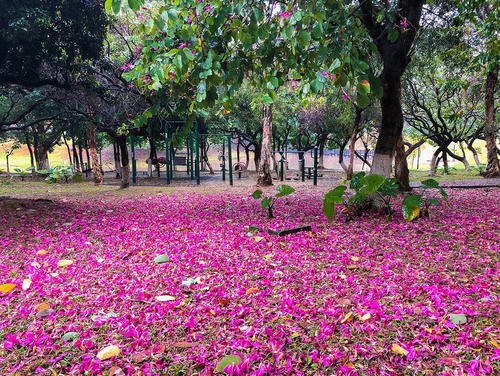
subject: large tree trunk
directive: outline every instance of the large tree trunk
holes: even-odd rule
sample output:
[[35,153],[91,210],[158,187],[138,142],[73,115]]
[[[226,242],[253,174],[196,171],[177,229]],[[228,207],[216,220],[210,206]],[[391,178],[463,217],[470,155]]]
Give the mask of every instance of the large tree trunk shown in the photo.
[[130,184],[130,173],[129,158],[127,144],[127,135],[120,135],[117,139],[118,145],[120,150],[121,160],[121,188],[128,188]]
[[[393,160],[397,144],[402,132],[403,124],[403,118],[401,104],[401,76],[397,74],[386,73],[387,67],[382,75],[383,96],[381,99],[382,119],[382,123],[379,135],[377,141],[371,169],[371,174],[379,174],[387,177],[391,176]],[[404,181],[402,185],[408,185]]]
[[95,124],[92,122],[88,122],[88,130],[89,150],[92,161],[92,168],[94,177],[94,181],[95,185],[100,185],[103,181],[103,175],[102,175],[98,156],[97,149],[96,135]]
[[487,74],[486,84],[485,107],[485,137],[487,149],[487,167],[484,176],[487,177],[496,177],[500,176],[500,168],[499,159],[497,153],[496,139],[497,127],[495,119],[495,105],[494,101],[495,89],[498,82],[498,77],[499,67],[497,66]]
[[411,190],[409,182],[409,171],[407,163],[407,155],[404,148],[404,143],[403,138],[401,134],[398,140],[396,148],[395,159],[395,176],[398,181],[398,189],[402,192],[407,192]]
[[346,180],[351,180],[353,175],[354,164],[355,150],[355,145],[361,119],[362,109],[356,106],[355,111],[355,117],[352,134],[350,140],[349,149],[350,153],[349,158],[349,164],[347,168],[346,175]]
[[50,169],[50,166],[48,158],[48,152],[42,145],[38,144],[35,149],[35,158],[37,165],[37,170],[46,170]]
[[260,156],[258,168],[258,175],[257,186],[269,186],[273,185],[272,181],[271,170],[271,146],[272,124],[272,105],[264,106],[263,113],[263,119],[262,124],[263,128],[262,139],[262,143]]

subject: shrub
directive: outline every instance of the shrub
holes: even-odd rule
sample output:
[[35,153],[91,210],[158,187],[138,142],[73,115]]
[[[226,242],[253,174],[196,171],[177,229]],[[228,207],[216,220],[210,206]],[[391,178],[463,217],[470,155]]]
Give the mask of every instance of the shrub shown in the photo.
[[277,198],[283,197],[292,194],[296,190],[288,185],[281,185],[277,187],[277,193],[274,198],[270,196],[266,197],[263,197],[263,193],[260,189],[253,192],[252,197],[257,200],[261,199],[260,207],[264,210],[267,208],[268,212],[268,218],[270,219],[274,218],[273,209],[276,202]]
[[384,176],[376,174],[367,175],[363,172],[359,172],[353,176],[350,182],[349,189],[354,190],[354,194],[348,193],[346,185],[340,185],[326,193],[323,203],[323,210],[329,221],[332,221],[335,214],[335,205],[340,204],[345,207],[349,219],[360,214],[363,209],[370,205],[371,195],[375,195],[383,201],[385,210],[388,215],[392,214],[391,203],[391,197],[397,197],[397,188],[396,179],[392,178],[385,178]]
[[437,206],[441,204],[439,200],[435,195],[431,193],[431,189],[436,189],[442,198],[449,206],[448,195],[435,179],[427,179],[422,181],[420,186],[421,194],[413,194],[406,196],[402,203],[402,213],[406,221],[411,221],[421,215],[429,217],[429,209],[432,205]]

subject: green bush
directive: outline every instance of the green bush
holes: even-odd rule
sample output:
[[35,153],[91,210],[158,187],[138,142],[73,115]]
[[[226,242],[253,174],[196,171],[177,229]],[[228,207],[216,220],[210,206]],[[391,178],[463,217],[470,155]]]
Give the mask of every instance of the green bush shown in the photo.
[[429,209],[432,205],[437,206],[441,204],[439,200],[435,195],[431,193],[431,190],[436,189],[441,197],[449,206],[448,195],[435,179],[427,179],[422,181],[420,186],[421,194],[413,194],[406,196],[402,203],[402,213],[406,221],[411,221],[420,216],[421,215],[429,217]]
[[397,197],[397,187],[396,179],[392,178],[386,178],[382,175],[374,174],[366,175],[364,171],[353,175],[349,187],[355,194],[348,193],[346,185],[340,185],[326,193],[323,202],[323,210],[329,221],[332,221],[335,214],[336,205],[340,204],[345,207],[349,219],[360,214],[363,209],[370,205],[372,195],[378,196],[383,202],[386,213],[390,216],[393,212],[391,206],[391,198]]
[[273,197],[263,197],[263,193],[260,189],[253,192],[252,197],[257,200],[261,199],[260,207],[264,210],[267,208],[268,212],[268,218],[270,219],[274,218],[273,209],[277,198],[283,197],[292,194],[296,190],[288,185],[281,185],[277,187],[277,194]]

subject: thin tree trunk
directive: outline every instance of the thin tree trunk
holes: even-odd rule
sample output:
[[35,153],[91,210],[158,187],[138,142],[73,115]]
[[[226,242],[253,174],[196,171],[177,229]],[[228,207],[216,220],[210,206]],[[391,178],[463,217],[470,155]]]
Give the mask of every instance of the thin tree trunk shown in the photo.
[[247,171],[248,169],[250,158],[250,151],[248,147],[245,147],[245,154],[246,160],[245,162],[246,166]]
[[[30,163],[32,168],[33,168],[35,167],[33,151],[31,147],[31,142],[30,144],[28,133],[26,132],[24,132],[25,140],[27,146],[30,154]],[[34,169],[32,171],[32,173],[34,173]]]
[[478,154],[476,150],[473,146],[473,145],[472,141],[471,143],[467,143],[467,147],[469,151],[470,150],[473,155],[474,160],[477,167],[480,168],[481,166],[480,160],[479,159]]
[[97,149],[96,134],[95,125],[92,121],[88,123],[88,137],[89,143],[90,155],[92,159],[92,168],[94,177],[94,181],[95,185],[100,185],[103,181],[103,176],[101,172],[101,169],[98,156]]
[[340,146],[339,151],[339,163],[342,169],[347,173],[347,171],[348,167],[345,165],[343,157],[344,157],[344,151],[348,141],[344,141]]
[[70,164],[73,168],[72,156],[71,155],[71,151],[65,135],[65,132],[62,133],[64,143],[67,149],[68,156]]
[[80,169],[82,172],[86,169],[85,168],[83,160],[83,149],[81,143],[81,140],[79,140],[80,142],[77,144],[78,148],[78,152],[80,163]]
[[319,152],[318,165],[318,169],[322,169],[321,170],[325,168],[324,165],[324,152],[325,144],[324,140],[321,141],[319,145]]
[[349,164],[347,168],[346,175],[346,180],[351,180],[353,175],[354,164],[355,150],[355,145],[361,119],[362,109],[356,106],[355,111],[355,118],[354,122],[353,129],[350,140],[349,149],[350,154],[349,157]]
[[421,153],[421,148],[419,145],[417,153],[417,170],[419,170],[419,165]]
[[446,175],[449,174],[449,168],[447,155],[448,155],[446,150],[447,149],[443,150],[442,154],[443,166],[444,172]]
[[72,143],[73,159],[74,163],[74,167],[76,170],[80,170],[80,165],[78,157],[78,155],[76,147],[77,147],[76,145],[74,136],[72,135],[71,137]]
[[[87,161],[87,169],[89,169],[91,168],[91,164],[89,148],[88,141],[86,137],[85,142],[85,149]],[[94,129],[94,135],[95,133],[95,127]],[[97,155],[97,151],[96,149],[96,153]]]
[[114,152],[114,159],[116,175],[116,179],[121,178],[122,174],[121,164],[120,159],[120,147],[118,141],[118,137],[116,140],[116,143],[113,144]]
[[494,100],[495,90],[498,80],[499,67],[497,66],[489,72],[488,71],[486,82],[485,109],[485,124],[484,128],[487,151],[487,167],[484,176],[489,178],[500,176],[500,165],[497,153],[496,139],[497,127],[498,129],[495,119],[495,112],[496,112]]
[[121,183],[121,188],[128,188],[130,184],[130,173],[129,158],[127,144],[127,136],[121,134],[117,139],[120,150],[121,160],[121,176],[122,174]]
[[443,149],[443,147],[438,147],[438,148],[433,154],[430,164],[429,176],[435,176],[437,167],[439,163],[438,158],[438,157],[441,153]]
[[273,185],[272,180],[270,165],[271,161],[271,147],[272,125],[273,118],[272,115],[272,105],[264,106],[263,113],[263,118],[262,125],[263,129],[262,138],[262,144],[259,163],[258,168],[258,175],[257,186],[269,186]]
[[6,157],[6,164],[7,172],[7,176],[10,176],[10,171],[9,158],[10,154],[7,154]]
[[407,192],[411,190],[409,182],[409,171],[407,163],[407,156],[404,147],[404,143],[403,138],[401,134],[398,140],[396,149],[395,158],[395,176],[398,181],[398,187],[399,191],[403,192]]

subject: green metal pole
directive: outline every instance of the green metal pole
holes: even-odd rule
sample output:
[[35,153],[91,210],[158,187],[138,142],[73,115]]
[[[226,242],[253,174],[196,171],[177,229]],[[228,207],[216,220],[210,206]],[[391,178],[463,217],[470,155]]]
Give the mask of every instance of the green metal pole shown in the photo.
[[313,181],[313,185],[317,186],[318,170],[318,148],[314,148],[314,170]]
[[233,178],[232,159],[232,155],[231,140],[231,136],[229,135],[227,136],[228,146],[228,154],[229,172],[229,180],[231,187],[233,184]]
[[170,150],[170,180],[173,180],[174,162],[174,158],[173,145],[171,145]]
[[303,155],[301,162],[301,179],[303,183],[305,180],[305,155]]
[[199,156],[199,129],[198,124],[199,123],[195,122],[195,148],[196,148],[195,152],[196,156],[195,163],[195,171],[197,183],[197,185],[200,185],[200,175]]
[[189,135],[190,151],[190,174],[191,180],[194,180],[194,161],[193,140],[193,135],[191,131]]
[[185,141],[186,141],[186,171],[188,177],[190,173],[189,160],[189,136],[188,136]]
[[136,168],[135,149],[135,140],[134,135],[131,135],[131,145],[132,163],[132,180],[133,184],[136,184],[136,177],[137,173]]
[[280,164],[280,180],[283,181],[284,181],[284,159],[283,155],[281,155]]
[[222,180],[225,181],[226,179],[226,165],[225,148],[225,140],[223,143],[222,155],[221,159],[222,157]]
[[170,184],[170,180],[169,165],[170,161],[169,160],[169,150],[170,152],[169,146],[168,127],[168,122],[166,122],[165,125],[165,143],[166,163],[166,174],[167,184]]

